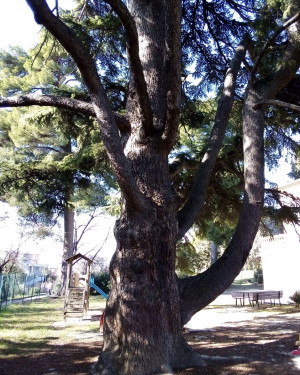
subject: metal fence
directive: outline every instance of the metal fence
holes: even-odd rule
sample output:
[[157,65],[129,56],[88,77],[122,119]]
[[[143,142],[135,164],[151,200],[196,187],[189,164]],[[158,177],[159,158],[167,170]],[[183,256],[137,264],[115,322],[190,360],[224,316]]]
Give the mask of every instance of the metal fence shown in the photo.
[[31,300],[36,297],[41,295],[41,293],[47,293],[47,288],[46,277],[45,275],[9,274],[0,274],[0,310],[5,306],[9,304],[14,303],[21,302],[25,300]]

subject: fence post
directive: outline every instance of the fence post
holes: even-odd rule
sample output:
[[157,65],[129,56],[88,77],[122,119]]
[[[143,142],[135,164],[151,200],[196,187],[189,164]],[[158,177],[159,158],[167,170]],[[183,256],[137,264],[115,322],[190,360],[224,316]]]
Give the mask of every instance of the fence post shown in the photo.
[[27,274],[24,274],[25,278],[24,283],[24,287],[23,291],[22,302],[24,301],[25,295],[26,286],[27,278]]
[[8,304],[9,298],[11,299],[10,303],[12,303],[11,285],[11,278],[9,273],[7,276],[7,298],[6,305]]
[[36,275],[33,275],[33,281],[31,295],[31,303],[32,301],[32,300],[34,292],[35,283]]
[[16,274],[14,274],[14,277],[12,289],[12,301],[14,298],[15,289],[16,279]]
[[3,280],[2,275],[2,271],[0,274],[0,310],[1,312],[2,304],[2,284],[3,286],[2,278]]

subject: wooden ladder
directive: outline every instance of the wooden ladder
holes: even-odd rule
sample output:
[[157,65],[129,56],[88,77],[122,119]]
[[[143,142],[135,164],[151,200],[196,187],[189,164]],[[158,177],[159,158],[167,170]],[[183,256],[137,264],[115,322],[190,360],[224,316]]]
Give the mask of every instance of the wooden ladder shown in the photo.
[[65,318],[70,317],[81,317],[85,315],[87,307],[86,300],[86,292],[85,288],[79,287],[71,287],[73,288],[68,288],[64,307],[64,316]]

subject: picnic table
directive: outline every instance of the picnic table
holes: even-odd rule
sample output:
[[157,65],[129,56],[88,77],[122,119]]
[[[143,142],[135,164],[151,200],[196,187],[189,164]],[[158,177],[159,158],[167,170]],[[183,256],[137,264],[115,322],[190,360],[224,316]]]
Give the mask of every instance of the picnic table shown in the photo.
[[271,305],[271,306],[275,305],[277,299],[281,307],[281,299],[283,295],[283,291],[271,290],[250,290],[252,291],[246,290],[248,291],[240,291],[232,292],[231,294],[234,299],[235,297],[236,305],[237,306],[239,300],[240,305],[244,306],[247,299],[252,307],[255,305],[259,306],[260,303],[265,303],[266,301],[272,304]]

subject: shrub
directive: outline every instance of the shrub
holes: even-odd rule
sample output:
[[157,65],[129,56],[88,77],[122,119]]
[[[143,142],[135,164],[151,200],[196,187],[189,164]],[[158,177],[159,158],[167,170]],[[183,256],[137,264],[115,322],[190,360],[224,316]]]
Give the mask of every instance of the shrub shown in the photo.
[[263,284],[263,272],[261,268],[259,268],[255,271],[254,276],[254,281],[258,283],[259,284]]
[[300,291],[295,291],[295,293],[291,296],[289,297],[292,301],[296,303],[297,307],[299,307],[300,305]]

